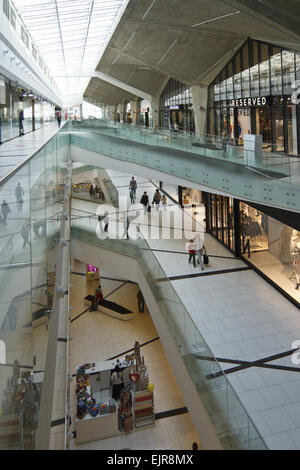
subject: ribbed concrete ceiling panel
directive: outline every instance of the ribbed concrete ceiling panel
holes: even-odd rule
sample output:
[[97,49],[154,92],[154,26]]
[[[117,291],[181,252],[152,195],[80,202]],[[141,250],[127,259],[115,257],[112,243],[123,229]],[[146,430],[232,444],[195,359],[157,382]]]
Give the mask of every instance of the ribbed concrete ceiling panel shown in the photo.
[[[188,84],[208,85],[235,52],[248,37],[290,49],[300,51],[300,0],[201,0],[130,0],[124,13],[98,65],[98,70],[150,94],[155,94],[166,77],[172,76]],[[295,25],[299,24],[298,31]]]

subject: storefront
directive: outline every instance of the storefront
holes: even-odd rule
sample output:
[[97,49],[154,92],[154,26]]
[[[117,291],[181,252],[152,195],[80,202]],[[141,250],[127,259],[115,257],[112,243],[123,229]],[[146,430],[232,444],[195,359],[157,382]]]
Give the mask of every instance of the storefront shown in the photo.
[[213,194],[203,193],[206,209],[206,231],[213,236],[236,255],[243,259],[284,294],[294,301],[300,304],[300,223],[293,213],[269,207],[256,205],[247,203],[223,196]]
[[205,202],[206,210],[206,231],[212,235],[232,252],[235,252],[235,235],[234,212],[234,199],[214,194],[207,193],[203,193],[203,198]]
[[24,119],[22,122],[23,124],[24,134],[39,128],[46,122],[54,119],[54,107],[29,91],[19,87],[15,84],[2,79],[1,82],[0,125],[1,131],[1,140],[4,141],[11,138],[17,137],[19,134],[20,125],[19,117],[22,111]]
[[176,130],[176,129],[188,132],[195,132],[194,112],[191,91],[189,86],[174,79],[171,79],[168,83],[160,98],[160,126],[166,128]]
[[263,136],[263,144],[264,150],[292,155],[300,154],[300,105],[295,103],[296,81],[300,79],[300,54],[256,41],[248,40],[214,81],[209,88],[208,117],[208,134],[224,135],[237,145],[243,145],[245,134],[259,134]]

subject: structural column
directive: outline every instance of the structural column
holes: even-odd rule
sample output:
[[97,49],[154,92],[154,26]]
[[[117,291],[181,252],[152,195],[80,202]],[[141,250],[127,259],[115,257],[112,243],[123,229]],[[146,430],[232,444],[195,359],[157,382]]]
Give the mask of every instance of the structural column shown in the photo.
[[153,122],[153,127],[159,127],[159,112],[160,96],[152,96],[151,99],[152,116]]
[[197,85],[193,85],[191,89],[192,96],[194,108],[195,122],[195,126],[196,134],[207,134],[207,114],[208,92],[208,87],[201,87]]

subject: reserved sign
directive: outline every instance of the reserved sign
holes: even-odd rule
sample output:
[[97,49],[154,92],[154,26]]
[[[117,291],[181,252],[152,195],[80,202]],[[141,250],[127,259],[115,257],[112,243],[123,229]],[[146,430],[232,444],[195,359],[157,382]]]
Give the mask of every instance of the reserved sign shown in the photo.
[[235,107],[247,107],[260,106],[264,106],[268,105],[268,97],[256,97],[254,98],[244,98],[236,99],[232,100],[232,106]]

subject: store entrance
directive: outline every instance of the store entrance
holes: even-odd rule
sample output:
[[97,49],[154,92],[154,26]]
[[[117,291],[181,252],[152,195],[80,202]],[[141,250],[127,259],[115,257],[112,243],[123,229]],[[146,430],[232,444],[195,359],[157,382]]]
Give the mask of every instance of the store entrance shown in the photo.
[[272,151],[271,125],[271,108],[266,107],[264,108],[253,108],[253,120],[254,118],[253,127],[254,133],[258,135],[262,135],[263,139],[263,149],[266,151]]
[[235,110],[235,138],[238,145],[244,145],[244,135],[247,134],[251,134],[251,108],[238,108],[236,109]]

